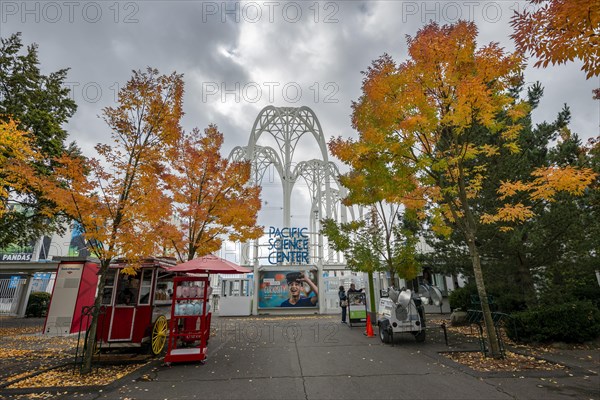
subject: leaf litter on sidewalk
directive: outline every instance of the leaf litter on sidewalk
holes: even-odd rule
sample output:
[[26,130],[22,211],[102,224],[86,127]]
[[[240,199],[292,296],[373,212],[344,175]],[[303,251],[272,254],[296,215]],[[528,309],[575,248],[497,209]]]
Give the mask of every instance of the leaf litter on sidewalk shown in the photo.
[[146,365],[147,363],[141,364],[117,365],[94,367],[91,374],[82,375],[78,370],[74,370],[72,366],[63,367],[47,371],[35,376],[21,380],[7,387],[7,389],[24,388],[55,387],[84,386],[103,386],[111,383],[125,376]]
[[[509,372],[532,371],[549,371],[564,370],[566,366],[543,359],[544,354],[555,353],[556,349],[547,344],[530,343],[526,344],[517,343],[509,339],[506,335],[504,328],[500,328],[500,332],[503,342],[519,353],[512,351],[506,351],[504,358],[496,359],[492,357],[486,357],[481,351],[456,351],[441,353],[445,357],[449,358],[455,362],[481,372]],[[479,334],[476,326],[453,326],[447,323],[450,321],[439,319],[432,319],[427,322],[436,325],[440,325],[446,322],[446,328],[448,332],[464,338],[470,341],[475,341],[479,340]],[[569,345],[566,347],[577,349],[586,349],[591,350],[590,345]],[[592,346],[596,351],[599,346]]]

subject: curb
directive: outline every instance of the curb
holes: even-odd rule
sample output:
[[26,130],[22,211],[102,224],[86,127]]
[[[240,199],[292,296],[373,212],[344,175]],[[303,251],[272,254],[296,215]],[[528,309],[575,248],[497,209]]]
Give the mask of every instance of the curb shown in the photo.
[[129,374],[122,377],[108,384],[104,385],[74,386],[31,387],[27,388],[4,389],[5,387],[20,381],[63,366],[70,365],[67,363],[46,369],[18,379],[5,384],[0,387],[0,396],[34,394],[46,392],[65,392],[61,394],[69,394],[75,392],[87,392],[110,391],[119,387],[126,381],[136,380],[143,375],[160,364],[162,360],[158,359],[150,360],[147,365],[143,366]]
[[[24,380],[30,378],[37,376],[49,371],[66,366],[70,364],[70,362],[65,362],[46,368],[42,369],[16,379],[0,384],[0,393],[8,386],[9,386]],[[12,390],[10,389],[5,389],[8,390]]]

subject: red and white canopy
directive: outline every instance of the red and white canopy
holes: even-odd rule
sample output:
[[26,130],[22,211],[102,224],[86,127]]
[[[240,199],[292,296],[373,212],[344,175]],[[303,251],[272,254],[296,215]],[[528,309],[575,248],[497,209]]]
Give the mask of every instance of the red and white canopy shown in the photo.
[[168,267],[167,270],[173,272],[203,274],[207,273],[210,274],[216,273],[223,274],[240,274],[253,272],[252,270],[238,265],[229,261],[213,255],[207,255],[174,266]]

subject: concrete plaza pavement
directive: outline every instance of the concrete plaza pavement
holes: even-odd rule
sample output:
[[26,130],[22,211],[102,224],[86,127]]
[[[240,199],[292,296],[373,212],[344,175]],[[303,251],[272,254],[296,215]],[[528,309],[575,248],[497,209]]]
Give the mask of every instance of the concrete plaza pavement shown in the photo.
[[369,338],[364,335],[364,327],[349,328],[339,322],[339,316],[215,318],[213,325],[215,335],[210,339],[207,362],[203,365],[197,363],[165,365],[158,360],[155,365],[125,379],[99,393],[78,393],[77,398],[114,399],[410,399],[600,399],[600,383],[597,372],[598,352],[591,357],[571,357],[571,361],[581,359],[581,364],[560,371],[502,372],[478,373],[454,363],[437,352],[447,350],[440,329],[430,328],[427,343],[416,343],[412,336],[401,337],[394,346],[382,344],[377,337]]

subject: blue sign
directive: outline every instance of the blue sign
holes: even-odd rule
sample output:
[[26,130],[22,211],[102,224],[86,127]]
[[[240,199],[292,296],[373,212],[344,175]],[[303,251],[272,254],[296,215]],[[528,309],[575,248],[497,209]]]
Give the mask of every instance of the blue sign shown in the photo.
[[309,264],[309,240],[307,232],[307,228],[285,228],[279,229],[272,226],[269,229],[269,236],[268,247],[269,253],[268,260],[270,264],[280,264],[285,262],[293,264]]
[[9,289],[13,289],[17,287],[18,283],[19,282],[21,277],[19,276],[11,276],[10,279],[8,286]]

